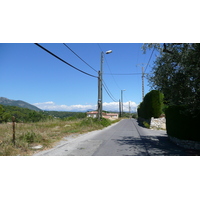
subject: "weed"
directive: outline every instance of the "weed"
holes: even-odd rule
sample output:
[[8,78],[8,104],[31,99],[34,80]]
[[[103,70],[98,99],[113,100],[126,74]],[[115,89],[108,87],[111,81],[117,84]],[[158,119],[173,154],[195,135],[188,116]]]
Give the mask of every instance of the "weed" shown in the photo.
[[144,121],[143,124],[145,127],[149,129],[150,128],[150,124]]
[[19,138],[19,139],[24,141],[25,142],[30,143],[39,142],[37,143],[41,142],[42,138],[43,137],[39,134],[34,133],[36,132],[29,132],[22,134]]

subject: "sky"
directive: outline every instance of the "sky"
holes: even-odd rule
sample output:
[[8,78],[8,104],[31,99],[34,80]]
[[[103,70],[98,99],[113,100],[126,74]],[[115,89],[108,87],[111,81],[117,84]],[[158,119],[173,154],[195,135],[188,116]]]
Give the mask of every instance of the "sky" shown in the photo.
[[[98,93],[98,79],[83,73],[69,66],[42,49],[33,43],[1,43],[0,46],[0,89],[0,96],[15,100],[22,100],[34,105],[44,110],[83,111],[91,109],[94,110],[96,109]],[[156,53],[154,52],[147,68],[147,66],[152,50],[147,50],[145,55],[141,48],[144,43],[65,43],[73,52],[68,49],[63,43],[39,43],[39,44],[75,67],[85,72],[94,76],[98,76],[98,71],[100,70],[101,52],[104,51],[103,74],[103,79],[110,97],[103,88],[103,110],[119,111],[119,98],[121,101],[121,92],[123,100],[123,111],[129,111],[129,101],[130,103],[131,111],[135,112],[137,107],[142,100],[142,80],[141,76],[142,68],[146,69],[145,73],[150,73]],[[147,93],[152,89],[148,86],[148,81],[145,77],[144,82],[144,92]],[[104,53],[109,50],[113,50],[109,55]],[[79,57],[75,56],[74,51]],[[83,59],[87,64],[82,61]]]

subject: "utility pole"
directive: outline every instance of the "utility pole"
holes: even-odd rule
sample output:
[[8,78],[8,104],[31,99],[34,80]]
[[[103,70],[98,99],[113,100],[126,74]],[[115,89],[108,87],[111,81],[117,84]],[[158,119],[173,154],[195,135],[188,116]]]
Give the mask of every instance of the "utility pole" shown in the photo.
[[142,67],[142,101],[144,98],[144,67]]
[[102,114],[100,114],[101,100],[101,80],[100,82],[101,78],[100,71],[98,71],[98,103],[97,101],[98,108],[98,117],[97,115],[98,119],[99,121],[100,119],[100,115]]
[[125,89],[123,90],[121,90],[121,117],[123,114],[123,91],[125,91]]
[[101,52],[101,57],[100,61],[101,59],[100,64],[100,100],[101,98],[100,103],[100,118],[102,118],[102,110],[103,104],[102,106],[103,96],[102,88],[103,80],[102,76],[103,72],[103,60],[104,62],[103,58],[104,54],[105,53]]
[[121,117],[121,103],[119,98],[119,117]]
[[143,63],[138,65],[142,65],[141,69],[142,67],[142,101],[144,98],[144,75],[145,77],[144,69],[143,65],[147,63]]
[[[104,53],[102,50],[100,60],[100,71],[98,73],[98,119],[100,120],[102,117],[103,100],[103,92],[102,88],[103,82],[103,67],[104,57]],[[106,54],[108,54],[112,53],[112,50],[108,50],[110,51],[106,51]]]
[[130,100],[129,102],[129,114],[130,116],[131,109],[130,104]]

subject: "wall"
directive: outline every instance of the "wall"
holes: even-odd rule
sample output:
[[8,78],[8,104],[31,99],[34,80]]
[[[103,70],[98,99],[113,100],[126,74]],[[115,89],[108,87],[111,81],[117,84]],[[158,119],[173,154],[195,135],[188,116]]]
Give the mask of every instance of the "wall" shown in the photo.
[[161,129],[166,130],[166,121],[165,117],[157,118],[152,117],[151,120],[150,125],[150,129],[152,129],[156,130]]

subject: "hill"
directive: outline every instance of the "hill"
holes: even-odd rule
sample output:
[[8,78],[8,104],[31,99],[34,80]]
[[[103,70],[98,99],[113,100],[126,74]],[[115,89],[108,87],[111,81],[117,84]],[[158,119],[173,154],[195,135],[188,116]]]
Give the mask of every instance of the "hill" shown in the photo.
[[19,100],[14,100],[8,99],[4,97],[0,97],[0,104],[7,106],[15,106],[23,108],[27,108],[31,110],[37,111],[41,111],[41,109],[37,108],[37,107],[30,104],[26,102]]

